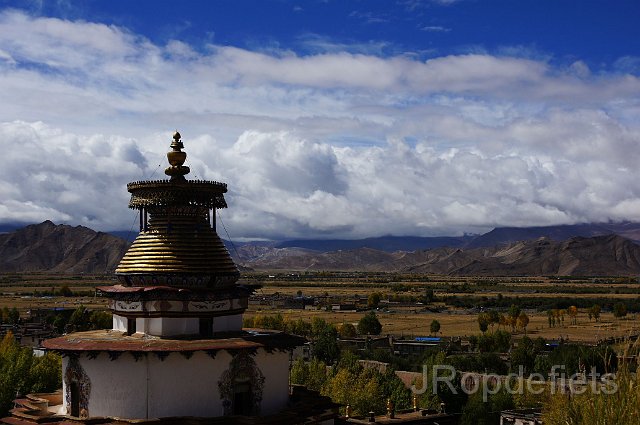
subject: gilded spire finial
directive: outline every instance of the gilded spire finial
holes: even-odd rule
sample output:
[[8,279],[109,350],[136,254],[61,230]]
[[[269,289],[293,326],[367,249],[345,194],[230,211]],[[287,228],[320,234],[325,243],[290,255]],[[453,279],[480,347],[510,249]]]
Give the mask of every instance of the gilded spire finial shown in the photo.
[[184,176],[190,172],[189,167],[183,165],[187,156],[186,152],[181,152],[184,147],[182,142],[180,133],[176,130],[173,136],[173,140],[170,146],[173,149],[167,153],[168,162],[171,163],[169,167],[165,169],[165,174],[171,176],[171,181],[180,180],[184,180]]

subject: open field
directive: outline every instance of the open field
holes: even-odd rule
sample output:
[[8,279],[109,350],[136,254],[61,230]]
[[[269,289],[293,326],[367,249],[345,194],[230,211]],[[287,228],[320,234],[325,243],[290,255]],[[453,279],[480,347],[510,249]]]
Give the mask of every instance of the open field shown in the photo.
[[[461,299],[495,299],[499,297],[541,300],[550,303],[560,300],[591,301],[600,299],[604,302],[621,301],[635,301],[640,299],[640,285],[636,279],[612,277],[606,278],[506,277],[468,277],[393,275],[357,276],[301,276],[261,276],[247,281],[258,280],[263,286],[257,293],[266,297],[277,293],[288,296],[301,295],[315,297],[327,296],[334,299],[365,299],[373,292],[380,292],[383,298],[395,296],[409,298],[418,298],[427,290],[431,289],[440,301],[430,305],[432,311],[427,311],[419,304],[408,307],[400,305],[390,305],[377,313],[383,327],[382,333],[409,336],[424,336],[429,334],[429,325],[435,319],[441,323],[441,336],[468,336],[481,333],[477,321],[478,311],[446,305],[442,300],[454,296]],[[563,326],[549,327],[547,313],[522,305],[530,319],[526,334],[533,337],[540,336],[548,340],[561,338],[592,343],[614,336],[625,336],[640,332],[640,325],[634,313],[622,319],[616,319],[611,312],[603,312],[598,323],[589,318],[585,308],[580,309],[574,326],[569,324],[570,320],[567,316]],[[356,324],[365,312],[340,312],[317,310],[289,310],[252,305],[246,315],[263,315],[280,313],[289,320],[321,318],[333,323],[349,323]]]
[[[540,337],[550,340],[562,338],[577,341],[594,343],[601,339],[612,337],[623,337],[640,332],[640,324],[635,315],[622,319],[615,319],[611,313],[603,313],[599,322],[589,321],[586,313],[580,313],[577,317],[577,324],[559,327],[549,328],[546,315],[541,313],[528,313],[530,320],[527,330],[527,335],[533,338]],[[467,336],[476,335],[480,333],[476,314],[469,314],[454,311],[443,313],[378,313],[378,318],[383,326],[382,334],[391,334],[408,337],[423,336],[428,336],[430,323],[435,319],[441,323],[441,330],[438,336]],[[246,316],[276,314],[281,313],[285,319],[294,320],[301,318],[305,320],[310,320],[314,317],[320,317],[334,324],[349,323],[356,325],[358,321],[364,314],[363,312],[338,312],[271,309],[267,310],[262,309],[256,310],[250,309]],[[514,337],[523,336],[525,332],[517,332]]]
[[107,299],[88,297],[51,297],[43,298],[12,296],[0,296],[0,309],[6,307],[10,308],[15,307],[21,312],[21,315],[31,309],[42,308],[62,307],[67,308],[76,308],[81,305],[91,309],[107,309]]
[[[383,298],[399,297],[407,302],[386,304],[377,314],[383,326],[383,334],[414,336],[428,335],[430,322],[435,319],[441,323],[441,335],[446,336],[468,336],[480,333],[477,321],[479,308],[457,307],[450,302],[451,297],[471,303],[504,297],[507,301],[519,299],[552,303],[557,300],[602,300],[603,306],[614,301],[640,302],[640,285],[635,278],[557,278],[551,277],[491,278],[370,274],[338,273],[305,276],[246,274],[240,282],[263,285],[255,294],[259,297],[292,297],[301,293],[305,296],[322,298],[331,303],[359,300],[362,304],[372,292],[379,292]],[[17,307],[24,315],[30,308],[61,307],[74,308],[81,305],[94,309],[106,309],[106,299],[94,295],[96,286],[115,284],[114,276],[57,275],[33,273],[0,275],[0,307]],[[640,333],[640,322],[632,310],[625,318],[616,319],[611,312],[604,309],[599,322],[589,320],[585,308],[580,308],[576,325],[570,325],[568,315],[563,326],[550,328],[546,312],[525,305],[521,306],[531,319],[526,331],[529,336],[550,339],[566,338],[577,341],[594,342],[609,337]],[[311,310],[288,309],[252,303],[246,315],[267,315],[280,313],[286,318],[292,320],[320,317],[332,323],[356,323],[365,312],[340,312],[328,311],[324,308]],[[438,299],[426,308],[414,301],[431,288]],[[67,286],[75,296],[60,296],[60,289]]]
[[[108,301],[95,295],[95,286],[115,284],[112,276],[102,276],[66,275],[39,273],[28,273],[20,274],[0,274],[0,308],[9,307],[16,307],[23,313],[32,308],[43,308],[58,307],[73,308],[82,305],[92,309],[105,309]],[[67,297],[56,295],[66,285],[73,293],[81,296]]]

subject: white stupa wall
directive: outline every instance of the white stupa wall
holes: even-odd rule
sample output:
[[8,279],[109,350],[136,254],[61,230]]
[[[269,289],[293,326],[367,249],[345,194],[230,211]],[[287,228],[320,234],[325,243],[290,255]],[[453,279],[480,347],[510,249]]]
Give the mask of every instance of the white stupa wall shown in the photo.
[[214,317],[213,322],[213,333],[219,332],[238,331],[242,330],[243,322],[243,315],[241,314],[234,315]]
[[[161,337],[172,337],[186,335],[197,335],[199,332],[199,318],[180,318],[161,317],[157,318],[136,318],[136,332]],[[213,317],[213,332],[241,331],[242,327],[242,314]],[[127,332],[127,318],[113,313],[113,329],[123,332]]]
[[[106,353],[101,353],[94,359],[90,359],[83,355],[79,357],[80,364],[89,378],[91,386],[88,409],[89,416],[116,416],[136,418],[146,418],[146,404],[145,399],[147,380],[147,370],[144,357],[136,363],[131,354],[125,353],[112,362]],[[63,357],[63,411],[67,411],[67,386],[64,377],[69,362],[69,358]]]
[[285,407],[288,401],[289,395],[289,353],[274,351],[271,355],[260,349],[255,358],[256,362],[265,377],[265,381],[261,414],[270,414],[275,413]]
[[[175,416],[192,416],[215,417],[224,415],[218,384],[223,373],[229,368],[232,356],[224,350],[219,350],[214,359],[204,352],[196,352],[188,359],[178,353],[172,353],[162,361],[154,354],[150,353],[136,361],[130,353],[125,352],[112,362],[107,353],[101,353],[93,360],[81,354],[79,361],[91,383],[88,411],[90,417],[105,416],[135,419]],[[289,382],[289,353],[275,351],[270,354],[260,348],[254,357],[255,362],[265,378],[261,408],[261,415],[275,413],[285,408],[288,400]],[[65,356],[63,360],[63,374],[69,361]],[[63,383],[63,394],[67,394],[66,383]],[[63,402],[63,412],[67,407],[66,397]]]
[[157,336],[168,337],[184,335],[194,335],[199,333],[199,322],[197,318],[142,318],[137,320],[137,324],[138,332],[143,332],[150,335]]
[[174,416],[191,416],[214,417],[223,415],[222,402],[217,384],[222,374],[228,367],[231,357],[226,351],[219,351],[214,360],[203,352],[196,352],[188,361],[181,354],[172,354],[163,361],[154,355],[148,357],[150,370],[148,399],[149,403],[149,418],[156,418]]
[[114,330],[118,330],[124,332],[128,331],[127,330],[127,320],[125,317],[117,315],[118,314],[113,314],[112,316],[113,328]]

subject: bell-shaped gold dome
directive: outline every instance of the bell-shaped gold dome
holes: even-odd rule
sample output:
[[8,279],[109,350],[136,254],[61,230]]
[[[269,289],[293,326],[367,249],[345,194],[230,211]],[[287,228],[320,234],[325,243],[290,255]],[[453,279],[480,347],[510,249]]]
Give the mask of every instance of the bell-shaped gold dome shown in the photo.
[[176,216],[151,214],[147,230],[140,233],[121,261],[115,272],[125,284],[136,285],[212,286],[223,286],[237,281],[239,273],[223,242],[210,226],[205,215],[188,215]]
[[181,151],[183,146],[177,131],[168,158],[171,165],[166,174],[173,176],[171,180],[133,182],[126,186],[132,195],[129,207],[140,211],[140,233],[117,267],[116,274],[124,285],[166,285],[190,287],[221,287],[235,283],[239,276],[239,272],[222,241],[210,223],[209,218],[216,208],[226,208],[223,194],[227,191],[225,183],[186,180],[183,173],[188,173],[188,167],[183,166],[185,153]]

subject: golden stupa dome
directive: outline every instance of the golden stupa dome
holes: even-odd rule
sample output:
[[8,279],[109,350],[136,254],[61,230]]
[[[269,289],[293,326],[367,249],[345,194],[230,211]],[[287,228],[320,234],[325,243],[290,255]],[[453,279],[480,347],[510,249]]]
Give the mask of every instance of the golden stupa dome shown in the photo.
[[186,156],[180,134],[176,130],[167,157],[170,165],[165,171],[171,180],[143,181],[128,183],[127,188],[131,195],[129,207],[140,211],[140,233],[122,259],[116,270],[116,274],[122,283],[135,286],[164,285],[195,287],[212,287],[225,286],[235,283],[239,276],[238,270],[211,222],[212,213],[214,218],[216,209],[228,207],[223,197],[227,190],[226,184],[212,181],[186,180],[184,176],[191,171],[184,164]]

